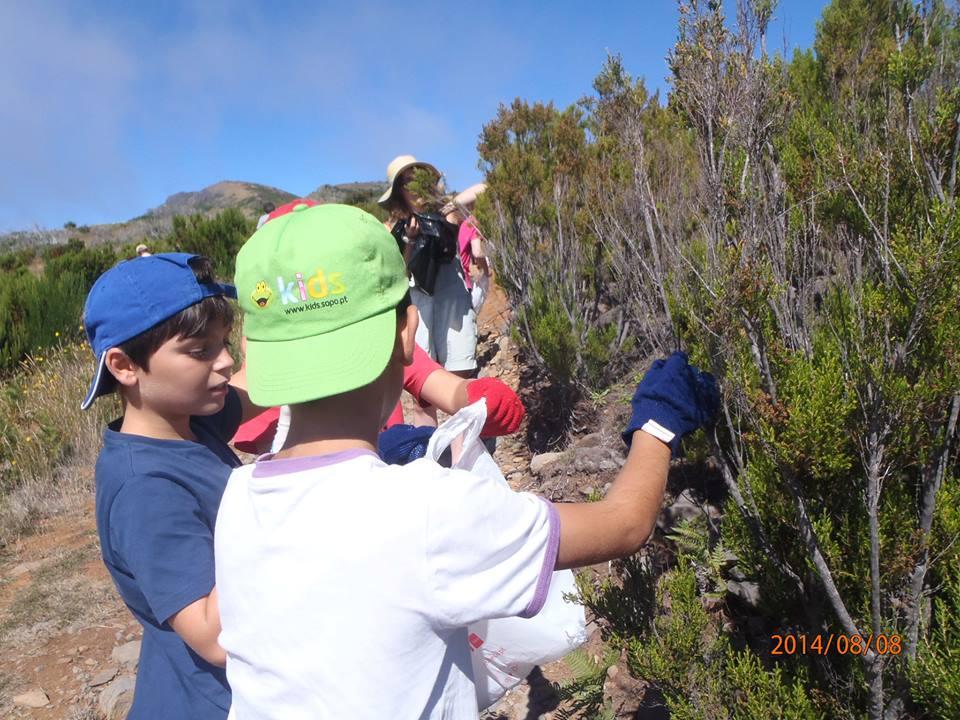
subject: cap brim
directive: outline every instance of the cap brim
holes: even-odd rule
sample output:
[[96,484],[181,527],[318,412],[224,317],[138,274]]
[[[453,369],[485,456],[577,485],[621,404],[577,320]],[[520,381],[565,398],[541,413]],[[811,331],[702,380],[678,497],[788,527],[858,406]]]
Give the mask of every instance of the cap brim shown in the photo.
[[113,376],[106,367],[106,350],[100,356],[95,374],[93,380],[86,396],[80,406],[81,410],[87,410],[97,398],[112,391],[115,387],[116,382]]
[[422,167],[427,168],[434,172],[439,179],[442,176],[438,169],[428,162],[416,161],[401,166],[395,174],[387,189],[378,200],[378,204],[385,204],[391,197],[395,189],[397,178],[406,170],[411,167]]
[[247,339],[247,380],[249,396],[254,403],[262,407],[296,404],[339,394],[362,387],[374,381],[386,368],[396,342],[397,314],[394,307],[382,313],[328,333],[291,340],[270,342]]

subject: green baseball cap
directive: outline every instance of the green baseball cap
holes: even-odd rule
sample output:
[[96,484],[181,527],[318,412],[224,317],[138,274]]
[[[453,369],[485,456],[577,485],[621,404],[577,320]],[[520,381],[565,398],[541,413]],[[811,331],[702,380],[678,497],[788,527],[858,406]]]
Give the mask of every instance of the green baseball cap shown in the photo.
[[295,404],[339,394],[369,384],[384,371],[394,349],[397,323],[396,308],[409,289],[404,263],[394,238],[374,216],[347,205],[328,204],[310,207],[303,204],[263,225],[243,246],[237,255],[235,279],[247,343],[247,386],[252,401],[261,406]]

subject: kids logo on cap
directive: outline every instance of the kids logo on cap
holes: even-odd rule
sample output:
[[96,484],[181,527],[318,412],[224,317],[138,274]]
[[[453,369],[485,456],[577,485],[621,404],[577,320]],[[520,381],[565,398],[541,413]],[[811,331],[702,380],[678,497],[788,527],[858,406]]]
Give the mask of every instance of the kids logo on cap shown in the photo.
[[269,304],[272,298],[273,294],[266,282],[260,281],[256,283],[254,290],[251,294],[251,298],[259,308],[266,308]]
[[[337,302],[327,302],[320,304],[314,304],[303,309],[346,303],[345,294],[347,289],[341,271],[325,274],[322,268],[317,268],[316,273],[306,278],[302,272],[294,272],[294,280],[288,281],[282,276],[278,275],[276,279],[278,295],[282,305],[296,304],[310,300],[322,300],[331,296],[337,296]],[[263,280],[257,282],[250,296],[257,308],[264,309],[269,306],[275,294]]]

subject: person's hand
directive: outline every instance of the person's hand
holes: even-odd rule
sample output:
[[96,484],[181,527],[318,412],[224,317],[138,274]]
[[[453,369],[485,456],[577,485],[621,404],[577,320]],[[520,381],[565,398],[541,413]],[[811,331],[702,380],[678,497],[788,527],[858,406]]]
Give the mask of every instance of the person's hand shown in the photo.
[[411,214],[406,224],[405,233],[406,237],[411,240],[417,237],[420,233],[419,223],[416,215]]
[[436,428],[427,426],[419,427],[397,423],[378,435],[378,451],[381,458],[388,464],[404,465],[417,459],[424,457],[429,440]]
[[673,456],[677,455],[683,437],[710,423],[719,406],[719,395],[714,377],[688,364],[686,353],[675,352],[669,358],[655,361],[639,384],[631,402],[633,410],[632,416],[623,435],[625,442],[630,446],[634,431],[642,430],[656,437],[670,446]]
[[459,224],[465,219],[458,206],[454,201],[449,201],[442,206],[439,211],[440,215],[447,219],[447,221],[455,224]]
[[481,438],[495,437],[510,434],[517,431],[525,415],[525,409],[517,394],[498,378],[486,377],[470,381],[467,385],[467,392],[468,402],[472,404],[482,398],[486,398],[487,410],[487,418],[480,434]]
[[488,260],[485,256],[473,256],[470,263],[471,279],[475,279],[481,276],[489,276],[490,272]]

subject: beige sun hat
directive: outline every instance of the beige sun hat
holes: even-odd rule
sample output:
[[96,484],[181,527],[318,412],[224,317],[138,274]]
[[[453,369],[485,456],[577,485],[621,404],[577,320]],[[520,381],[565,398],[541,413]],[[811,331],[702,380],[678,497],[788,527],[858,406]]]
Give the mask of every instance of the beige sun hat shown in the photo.
[[416,166],[426,168],[434,172],[438,178],[442,175],[432,164],[419,161],[412,155],[400,155],[393,159],[387,166],[387,180],[389,185],[387,189],[379,198],[378,203],[382,205],[390,200],[394,192],[396,181],[400,174],[408,168]]

